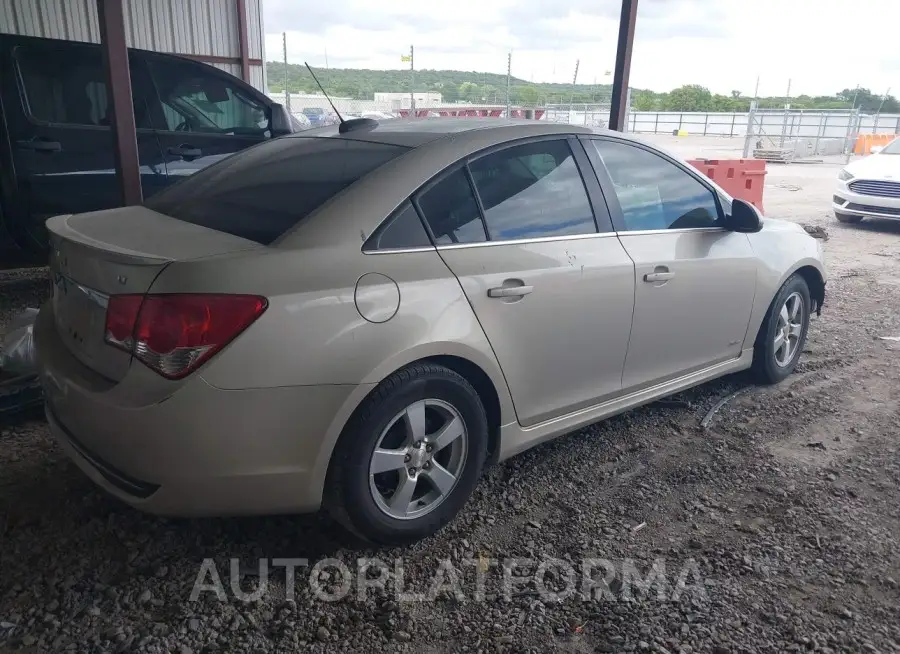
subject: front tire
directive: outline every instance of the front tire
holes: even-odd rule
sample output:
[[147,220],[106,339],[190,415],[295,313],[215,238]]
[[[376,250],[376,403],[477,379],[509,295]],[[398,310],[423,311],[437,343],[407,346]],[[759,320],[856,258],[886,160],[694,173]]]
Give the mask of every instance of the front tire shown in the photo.
[[842,213],[835,211],[835,217],[839,222],[849,224],[853,224],[861,222],[863,218],[863,216]]
[[754,348],[753,373],[758,382],[765,384],[774,384],[783,380],[794,371],[806,340],[810,317],[811,300],[808,285],[802,276],[794,274],[784,284],[773,301],[759,331]]
[[431,363],[419,363],[400,370],[383,381],[361,405],[338,440],[326,481],[325,504],[332,516],[350,532],[367,541],[380,545],[403,545],[430,536],[447,524],[460,510],[473,492],[485,462],[488,442],[488,425],[485,411],[477,392],[467,380],[452,370]]

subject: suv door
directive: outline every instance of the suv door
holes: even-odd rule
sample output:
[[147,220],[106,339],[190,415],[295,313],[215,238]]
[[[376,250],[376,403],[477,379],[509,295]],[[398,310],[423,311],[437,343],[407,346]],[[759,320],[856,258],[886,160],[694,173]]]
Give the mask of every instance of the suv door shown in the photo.
[[416,195],[415,201],[427,223],[439,253],[459,281],[484,330],[506,377],[519,422],[526,427],[590,406],[619,392],[631,324],[634,289],[633,265],[614,234],[595,179],[586,186],[579,169],[589,165],[578,141],[559,137],[521,142],[485,153],[444,174]]
[[[44,221],[54,215],[98,210],[122,205],[121,192],[115,174],[114,143],[109,120],[110,100],[99,47],[88,44],[23,38],[11,51],[9,60],[3,63],[3,70],[13,74],[3,86],[3,98],[15,168],[15,186],[13,191],[11,231],[16,231],[21,246],[39,251],[48,247]],[[166,184],[166,174],[157,140],[147,121],[146,78],[131,56],[132,86],[142,187],[146,196]]]
[[210,66],[178,57],[143,52],[156,92],[151,114],[151,121],[156,130],[165,159],[170,181],[175,181],[182,176],[191,174],[229,155],[270,138],[270,107],[238,79]]
[[631,337],[623,378],[624,391],[660,383],[740,356],[748,326],[756,288],[757,260],[746,234],[726,231],[721,225],[723,215],[718,193],[696,174],[672,160],[636,144],[609,138],[584,138],[585,147],[599,175],[618,237],[635,265],[635,304]]

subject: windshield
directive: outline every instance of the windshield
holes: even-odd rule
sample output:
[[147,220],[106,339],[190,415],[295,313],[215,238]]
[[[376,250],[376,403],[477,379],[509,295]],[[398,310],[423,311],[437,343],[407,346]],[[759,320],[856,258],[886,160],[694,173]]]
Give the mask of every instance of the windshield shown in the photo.
[[265,142],[228,157],[198,172],[149,199],[144,206],[165,215],[268,245],[341,191],[382,165],[408,151],[406,147],[337,138],[286,137]]
[[886,146],[885,146],[881,152],[883,154],[900,154],[900,139],[895,139],[890,143]]

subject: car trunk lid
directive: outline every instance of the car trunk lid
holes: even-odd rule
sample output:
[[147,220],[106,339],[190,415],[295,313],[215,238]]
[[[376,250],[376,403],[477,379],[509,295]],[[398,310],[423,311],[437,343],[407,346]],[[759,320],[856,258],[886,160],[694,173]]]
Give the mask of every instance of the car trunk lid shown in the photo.
[[266,247],[252,241],[166,216],[141,206],[135,206],[81,214],[58,216],[47,221],[51,247],[50,273],[53,284],[52,304],[58,333],[68,348],[82,363],[111,380],[117,381],[126,375],[132,356],[104,342],[107,301],[110,295],[147,293],[158,275],[170,262],[195,259]]

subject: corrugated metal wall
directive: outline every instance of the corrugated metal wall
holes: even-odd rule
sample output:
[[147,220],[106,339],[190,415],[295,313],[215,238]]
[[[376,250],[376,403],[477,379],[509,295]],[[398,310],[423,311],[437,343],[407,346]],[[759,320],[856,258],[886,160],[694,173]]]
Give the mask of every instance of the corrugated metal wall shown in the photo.
[[[127,0],[124,4],[128,44],[133,47],[163,52],[207,56],[240,58],[236,0]],[[100,42],[96,0],[0,0],[0,32],[82,41]],[[264,38],[262,26],[262,0],[246,0],[249,59],[264,60]],[[250,64],[251,83],[265,93],[263,66]],[[239,77],[241,73],[240,63],[216,63],[221,68]]]

